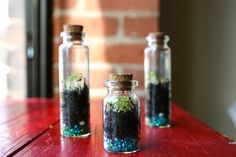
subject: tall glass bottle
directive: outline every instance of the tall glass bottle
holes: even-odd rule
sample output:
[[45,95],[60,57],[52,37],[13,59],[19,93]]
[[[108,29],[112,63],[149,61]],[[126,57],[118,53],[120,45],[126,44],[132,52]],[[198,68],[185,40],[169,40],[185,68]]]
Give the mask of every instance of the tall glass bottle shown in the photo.
[[60,34],[62,38],[63,42],[59,47],[59,79],[60,101],[60,115],[61,135],[69,137],[86,136],[90,135],[90,115],[89,88],[89,50],[87,46],[83,44],[83,40],[85,36],[85,33],[83,33],[83,26],[79,25],[64,25],[64,31]]
[[105,81],[105,86],[108,87],[108,93],[104,99],[103,104],[103,136],[104,142],[103,142],[105,150],[109,152],[130,153],[137,152],[140,148],[140,104],[139,99],[134,92],[134,90],[138,83],[136,80],[132,80],[132,74],[109,74],[109,81]]
[[171,94],[171,51],[167,44],[169,37],[165,33],[159,32],[154,32],[156,33],[151,33],[147,36],[148,46],[145,50],[144,68],[145,74],[145,84],[146,96],[145,117],[145,121],[146,125],[153,127],[170,127],[170,116]]

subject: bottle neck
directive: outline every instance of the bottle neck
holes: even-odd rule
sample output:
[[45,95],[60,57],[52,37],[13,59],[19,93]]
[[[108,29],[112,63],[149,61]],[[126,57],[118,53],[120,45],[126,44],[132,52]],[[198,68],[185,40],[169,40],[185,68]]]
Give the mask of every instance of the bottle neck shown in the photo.
[[84,40],[85,34],[86,33],[74,33],[66,32],[62,32],[61,35],[63,42],[63,43],[67,43],[72,42],[76,44],[82,44]]
[[135,88],[136,87],[131,87],[131,89],[127,90],[119,90],[115,89],[112,87],[108,87],[108,93],[109,95],[113,95],[126,96],[134,94]]
[[139,86],[138,85],[138,81],[134,80],[130,80],[132,81],[105,81],[105,85],[108,89],[108,94],[115,95],[130,95],[134,94],[135,87]]
[[68,43],[73,42],[75,44],[83,44],[83,39],[74,38],[68,37],[63,37],[63,43]]
[[162,33],[155,33],[153,34],[154,33],[150,34],[151,35],[147,36],[146,40],[147,39],[149,47],[150,46],[154,46],[162,48],[168,48],[168,45],[167,44],[169,40],[169,36]]
[[167,48],[168,47],[167,43],[169,42],[167,41],[153,40],[148,40],[148,46],[152,47],[153,45],[154,47]]

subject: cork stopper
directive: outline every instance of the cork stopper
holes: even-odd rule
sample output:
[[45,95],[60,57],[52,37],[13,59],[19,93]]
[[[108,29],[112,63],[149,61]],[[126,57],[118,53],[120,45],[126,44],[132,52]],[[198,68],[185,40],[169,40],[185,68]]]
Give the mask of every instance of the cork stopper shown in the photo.
[[107,82],[110,82],[110,87],[111,87],[113,91],[127,91],[131,90],[132,86],[132,84],[133,74],[127,73],[115,73],[113,74],[109,74],[108,77],[109,81]]
[[169,38],[167,34],[164,32],[152,32],[148,34],[148,38],[149,37],[153,39],[156,39],[160,41],[161,41],[165,40]]
[[121,73],[117,74],[119,73],[113,73],[115,74],[110,74],[108,75],[108,79],[114,81],[132,81],[133,77],[133,74],[127,73]]
[[64,32],[77,33],[81,33],[83,30],[83,26],[81,25],[76,25],[66,24],[68,25],[64,25],[63,28]]
[[169,40],[169,36],[164,32],[153,32],[149,33],[146,39],[149,41],[153,41],[157,43],[159,46],[163,46],[163,45],[167,44],[167,43]]

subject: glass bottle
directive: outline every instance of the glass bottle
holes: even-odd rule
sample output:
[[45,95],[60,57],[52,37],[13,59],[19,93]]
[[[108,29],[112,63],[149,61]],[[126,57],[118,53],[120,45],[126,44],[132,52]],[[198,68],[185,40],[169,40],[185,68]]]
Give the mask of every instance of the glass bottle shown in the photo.
[[148,46],[145,50],[144,68],[145,74],[145,86],[146,96],[145,117],[145,121],[146,125],[153,127],[170,127],[170,116],[171,94],[171,51],[167,44],[169,37],[165,33],[159,32],[154,32],[156,33],[151,33],[147,36]]
[[59,79],[60,101],[60,127],[61,135],[68,137],[88,136],[90,133],[90,112],[89,89],[89,50],[87,46],[83,42],[85,35],[83,32],[83,26],[79,25],[64,25],[63,30],[60,35],[63,41],[59,48]]
[[138,83],[136,80],[132,80],[133,74],[109,74],[109,80],[105,82],[105,85],[108,89],[108,93],[103,101],[103,138],[104,142],[103,142],[105,150],[109,152],[130,153],[137,152],[140,148],[140,104],[139,99],[134,92],[134,90]]

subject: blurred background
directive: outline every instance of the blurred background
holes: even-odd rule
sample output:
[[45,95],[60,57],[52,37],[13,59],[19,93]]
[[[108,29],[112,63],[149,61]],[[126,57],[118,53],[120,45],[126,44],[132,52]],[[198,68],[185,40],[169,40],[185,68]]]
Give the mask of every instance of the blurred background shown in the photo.
[[0,17],[1,21],[0,28],[0,101],[8,97],[16,99],[24,98],[26,94],[26,64],[25,49],[26,45],[25,16],[25,0],[7,0],[2,2],[0,6]]
[[172,59],[173,101],[215,129],[232,138],[236,139],[236,64],[235,60],[236,56],[236,9],[235,11],[236,1],[232,0],[194,0],[190,1],[186,0],[177,1],[165,0],[71,0],[4,0],[0,7],[0,16],[1,20],[0,31],[0,100],[9,99],[23,99],[29,97],[58,97],[58,47],[60,43],[59,35],[64,24],[79,24],[84,25],[87,35],[86,43],[90,48],[90,82],[92,99],[103,98],[106,93],[103,83],[107,78],[107,73],[118,72],[131,72],[139,82],[137,93],[142,97],[144,96],[143,51],[147,44],[145,37],[149,32],[158,31],[163,31],[168,33],[171,39],[169,44],[172,50]]

